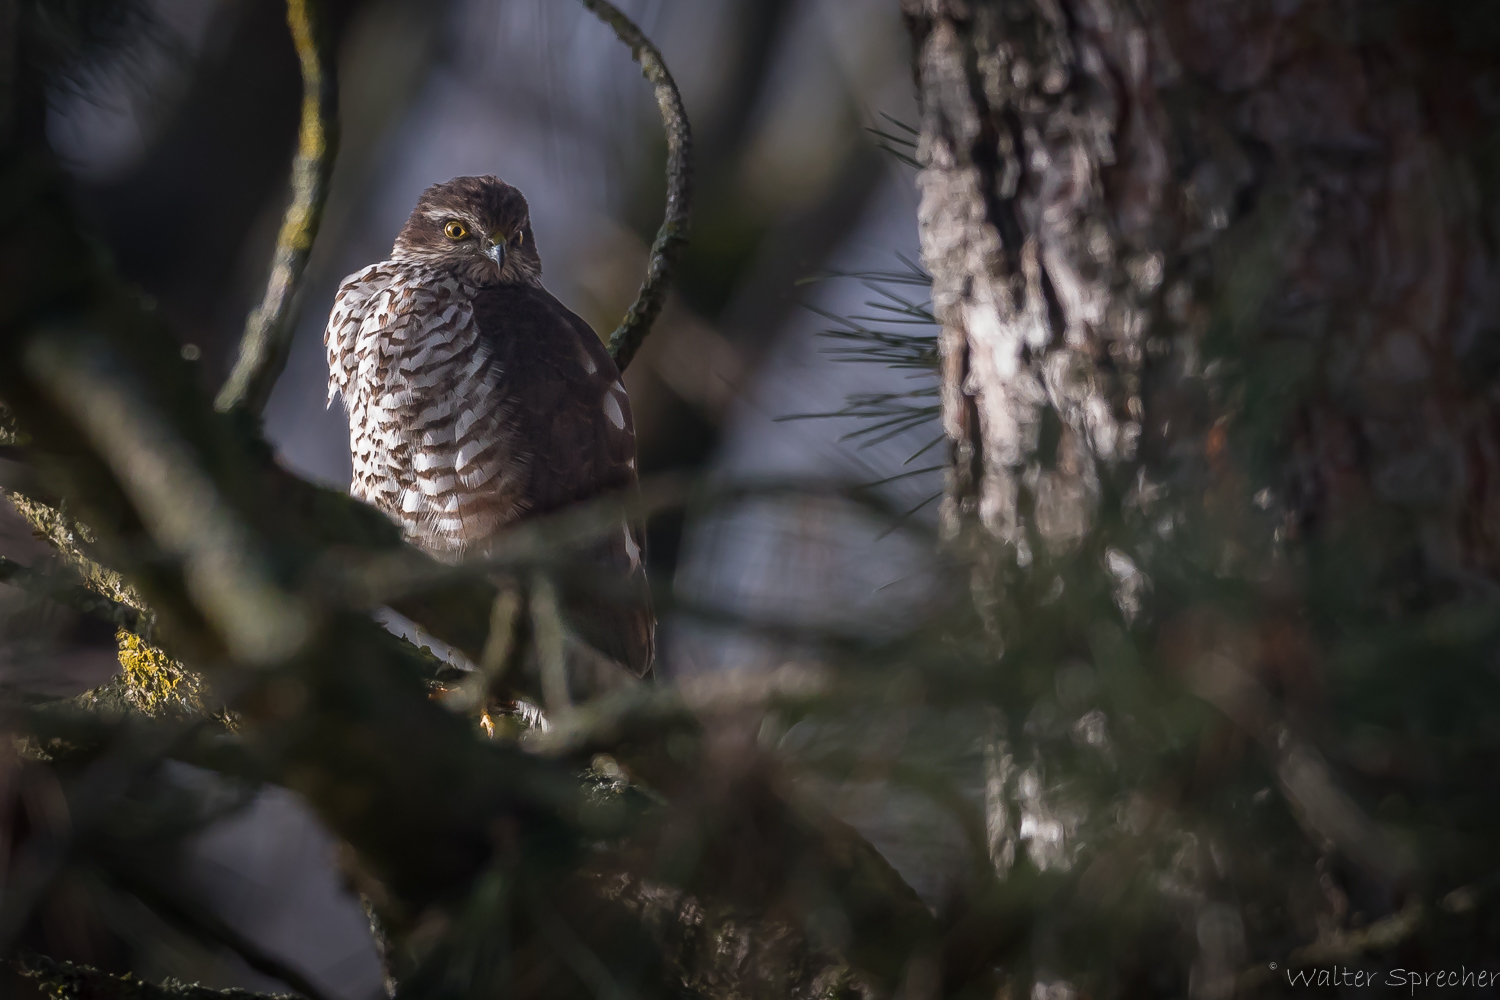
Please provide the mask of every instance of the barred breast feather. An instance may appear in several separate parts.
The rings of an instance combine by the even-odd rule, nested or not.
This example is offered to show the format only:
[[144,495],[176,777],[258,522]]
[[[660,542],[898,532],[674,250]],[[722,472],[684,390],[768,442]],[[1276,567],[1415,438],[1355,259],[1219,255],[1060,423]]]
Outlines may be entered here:
[[338,291],[325,336],[330,371],[329,401],[341,394],[348,412],[353,470],[351,494],[380,508],[395,520],[413,543],[441,558],[456,560],[524,510],[521,486],[527,458],[512,440],[498,363],[480,335],[472,308],[475,291],[452,276],[427,273],[415,267],[382,261],[348,277]]

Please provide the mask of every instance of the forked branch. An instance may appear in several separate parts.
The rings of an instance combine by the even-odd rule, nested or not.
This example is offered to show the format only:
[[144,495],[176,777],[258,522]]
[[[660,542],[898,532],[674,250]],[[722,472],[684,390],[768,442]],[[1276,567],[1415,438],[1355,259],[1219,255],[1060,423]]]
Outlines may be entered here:
[[666,208],[664,218],[652,246],[646,275],[637,297],[618,328],[612,334],[607,347],[621,372],[627,367],[662,309],[675,263],[687,241],[691,188],[691,130],[682,99],[658,49],[648,40],[638,27],[607,0],[580,0],[593,13],[612,27],[619,39],[629,46],[646,79],[653,84],[668,143]]
[[304,87],[298,148],[293,165],[293,197],[279,232],[274,260],[262,303],[248,317],[234,369],[215,400],[218,411],[243,410],[260,415],[286,363],[292,337],[297,296],[323,213],[338,142],[337,85],[328,26],[315,0],[287,0],[287,17],[300,63]]

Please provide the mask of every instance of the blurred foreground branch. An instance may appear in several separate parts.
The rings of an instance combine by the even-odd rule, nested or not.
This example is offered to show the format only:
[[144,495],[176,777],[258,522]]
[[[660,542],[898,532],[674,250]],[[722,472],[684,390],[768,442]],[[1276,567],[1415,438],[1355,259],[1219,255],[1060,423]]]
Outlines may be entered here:
[[620,745],[644,738],[657,739],[674,727],[695,726],[699,713],[723,715],[780,703],[801,703],[827,696],[833,689],[832,679],[806,666],[788,665],[766,672],[745,670],[687,678],[674,685],[645,685],[629,688],[594,700],[572,711],[566,718],[554,721],[550,730],[536,730],[527,734],[522,745],[538,754],[561,757],[616,750]]

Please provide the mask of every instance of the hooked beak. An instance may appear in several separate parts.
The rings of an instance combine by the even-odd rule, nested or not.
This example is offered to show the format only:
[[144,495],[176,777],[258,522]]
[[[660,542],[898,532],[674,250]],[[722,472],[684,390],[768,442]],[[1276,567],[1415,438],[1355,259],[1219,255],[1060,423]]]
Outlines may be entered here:
[[496,266],[503,269],[505,256],[505,242],[501,240],[499,241],[491,241],[485,252],[490,259],[495,262]]

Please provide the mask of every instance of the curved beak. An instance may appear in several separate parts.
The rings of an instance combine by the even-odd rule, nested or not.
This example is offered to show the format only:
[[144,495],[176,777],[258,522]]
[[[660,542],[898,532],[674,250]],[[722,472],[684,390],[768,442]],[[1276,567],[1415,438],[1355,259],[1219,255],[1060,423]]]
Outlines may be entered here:
[[503,239],[498,241],[491,241],[485,251],[486,255],[495,262],[497,268],[503,268],[505,256],[505,243]]

